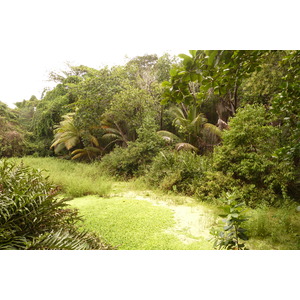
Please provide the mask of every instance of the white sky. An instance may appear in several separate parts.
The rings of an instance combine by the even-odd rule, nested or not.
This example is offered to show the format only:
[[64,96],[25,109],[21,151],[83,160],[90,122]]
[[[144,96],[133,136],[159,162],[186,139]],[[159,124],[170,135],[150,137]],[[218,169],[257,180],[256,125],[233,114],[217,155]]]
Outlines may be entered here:
[[[167,51],[172,54],[187,53],[188,49],[223,49],[228,48],[237,49],[241,48],[250,49],[260,48],[261,41],[265,47],[265,42],[271,43],[271,48],[275,48],[273,42],[281,39],[284,43],[290,40],[290,36],[280,22],[285,19],[277,18],[279,14],[284,15],[285,10],[289,12],[288,19],[297,29],[297,10],[290,6],[280,7],[281,1],[272,1],[272,17],[279,22],[271,25],[267,21],[264,9],[270,12],[270,6],[263,7],[261,1],[252,0],[252,6],[247,8],[248,13],[257,12],[256,18],[250,18],[244,13],[236,14],[235,9],[240,1],[233,0],[223,1],[214,1],[213,7],[199,0],[164,0],[141,1],[123,0],[96,1],[88,0],[79,1],[59,0],[12,0],[0,2],[0,101],[4,102],[11,106],[15,102],[30,98],[34,93],[39,99],[44,88],[51,85],[47,80],[49,72],[66,69],[65,63],[69,62],[74,65],[85,65],[96,68],[106,65],[123,64],[125,55],[132,56],[155,53],[160,55]],[[270,28],[275,26],[275,32],[269,32]],[[253,30],[259,29],[259,34],[253,34]],[[220,24],[215,21],[219,19],[223,20]],[[284,3],[290,2],[296,3],[296,1],[288,0]],[[261,3],[258,10],[256,3]],[[252,44],[253,38],[256,44]]]

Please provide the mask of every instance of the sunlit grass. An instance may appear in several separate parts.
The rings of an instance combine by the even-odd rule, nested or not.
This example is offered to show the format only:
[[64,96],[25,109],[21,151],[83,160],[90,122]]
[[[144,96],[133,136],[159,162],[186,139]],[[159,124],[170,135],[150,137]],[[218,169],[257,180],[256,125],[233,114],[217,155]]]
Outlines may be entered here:
[[108,195],[111,191],[112,182],[110,178],[108,178],[102,173],[97,164],[86,164],[49,157],[45,158],[25,157],[21,158],[13,159],[19,163],[23,162],[24,164],[38,169],[45,170],[45,176],[49,176],[50,181],[57,185],[62,187],[63,192],[68,196],[74,197],[78,197],[91,194],[103,196]]
[[87,196],[70,201],[71,205],[79,209],[84,218],[84,227],[89,230],[98,233],[107,242],[114,246],[118,246],[118,249],[131,250],[191,250],[212,249],[210,242],[200,238],[198,241],[188,244],[183,243],[179,238],[172,234],[165,232],[170,229],[175,225],[174,217],[172,211],[165,207],[155,206],[146,201],[129,199],[123,197],[103,198],[92,196]]

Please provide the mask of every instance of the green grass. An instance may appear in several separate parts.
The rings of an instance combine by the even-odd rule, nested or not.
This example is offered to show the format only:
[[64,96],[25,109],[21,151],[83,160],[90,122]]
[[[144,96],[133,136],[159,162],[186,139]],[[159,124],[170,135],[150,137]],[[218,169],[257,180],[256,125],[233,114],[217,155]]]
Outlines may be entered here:
[[176,236],[165,231],[172,228],[175,224],[173,214],[171,210],[165,207],[155,206],[146,201],[129,199],[121,197],[103,198],[92,196],[87,196],[70,201],[71,205],[79,209],[84,218],[84,225],[85,229],[98,233],[106,242],[114,246],[118,246],[118,249],[129,250],[189,250],[212,249],[211,244],[203,239],[197,241],[190,244],[185,244]]
[[21,158],[12,159],[20,163],[23,162],[24,164],[38,169],[45,170],[45,176],[49,176],[49,178],[53,183],[62,187],[64,194],[71,197],[79,197],[92,194],[102,196],[108,195],[111,191],[112,183],[112,179],[105,176],[97,164],[86,164],[49,157],[44,158],[26,157]]
[[[166,232],[174,225],[174,218],[171,211],[166,207],[155,206],[148,202],[127,197],[126,193],[134,191],[143,196],[149,197],[154,200],[162,201],[168,205],[202,206],[211,211],[212,217],[220,213],[219,209],[214,205],[204,200],[200,203],[194,199],[172,192],[167,193],[148,186],[143,180],[139,179],[126,182],[118,182],[109,177],[99,168],[99,164],[86,164],[54,158],[43,158],[26,157],[12,159],[35,168],[46,170],[45,174],[54,184],[61,185],[64,195],[77,198],[69,203],[80,209],[80,213],[84,215],[84,226],[100,235],[113,245],[120,245],[119,249],[211,249],[211,243],[201,239],[191,244],[185,244],[174,235]],[[296,204],[291,203],[282,208],[264,207],[249,210],[248,214],[250,218],[245,224],[250,240],[246,242],[248,248],[255,250],[270,249],[300,249],[300,212],[296,212]],[[86,195],[98,195],[106,198],[91,197],[78,198]],[[119,195],[124,193],[124,197],[113,197]]]
[[297,212],[295,204],[290,203],[289,205],[278,208],[266,207],[266,206],[251,210],[248,214],[250,219],[245,223],[248,230],[250,239],[249,244],[252,249],[260,249],[258,250],[267,249],[292,250],[296,250],[300,249],[300,213]]

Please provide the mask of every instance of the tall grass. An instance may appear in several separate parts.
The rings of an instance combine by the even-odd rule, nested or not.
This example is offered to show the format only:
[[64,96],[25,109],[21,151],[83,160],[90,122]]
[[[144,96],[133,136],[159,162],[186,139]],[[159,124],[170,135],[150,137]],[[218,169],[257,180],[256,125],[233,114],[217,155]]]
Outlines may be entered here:
[[262,206],[250,211],[249,214],[249,221],[247,222],[245,227],[248,229],[250,240],[249,242],[252,244],[252,249],[278,249],[283,250],[287,249],[292,250],[300,249],[300,213],[296,209],[296,205],[291,204],[284,206],[276,208],[266,206]]
[[86,164],[49,157],[45,158],[25,157],[21,158],[14,158],[13,160],[19,163],[23,162],[24,164],[34,168],[44,170],[44,175],[49,176],[49,180],[61,187],[63,192],[68,196],[73,197],[79,197],[94,194],[92,195],[107,196],[111,191],[112,183],[111,179],[104,175],[97,163],[91,164]]

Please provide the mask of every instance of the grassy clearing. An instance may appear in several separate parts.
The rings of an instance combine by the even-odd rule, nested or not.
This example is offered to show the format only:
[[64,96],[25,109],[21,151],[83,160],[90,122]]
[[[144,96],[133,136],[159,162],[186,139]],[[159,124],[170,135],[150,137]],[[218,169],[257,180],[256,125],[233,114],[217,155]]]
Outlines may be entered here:
[[49,157],[45,158],[25,157],[21,158],[12,159],[20,163],[22,162],[26,165],[39,169],[45,170],[45,173],[54,184],[61,186],[63,191],[67,196],[74,197],[79,197],[87,195],[93,195],[106,196],[111,192],[112,180],[104,175],[103,173],[99,168],[97,164],[86,164],[54,158]]
[[[221,212],[217,207],[204,201],[200,203],[194,199],[172,192],[167,193],[148,186],[143,180],[139,179],[126,182],[118,182],[107,176],[99,168],[99,164],[82,164],[77,162],[61,160],[56,158],[42,158],[24,157],[16,160],[32,167],[46,170],[44,175],[49,175],[50,180],[62,187],[64,193],[68,196],[79,198],[88,195],[99,195],[107,198],[86,197],[69,202],[80,209],[80,213],[84,215],[85,219],[84,226],[88,229],[94,231],[102,236],[110,243],[114,245],[121,245],[119,249],[211,249],[211,244],[204,239],[187,245],[169,232],[174,224],[174,217],[169,208],[154,206],[148,202],[135,199],[127,195],[130,192],[136,192],[145,197],[149,197],[154,200],[163,202],[167,205],[181,205],[195,207],[200,205],[210,211],[213,218]],[[245,224],[250,238],[246,245],[252,250],[273,249],[300,249],[300,212],[296,212],[296,204],[291,203],[287,206],[279,208],[265,207],[250,210],[247,214],[250,218]],[[183,235],[188,236],[187,231]],[[217,223],[211,225],[217,226]]]
[[70,202],[72,206],[77,207],[85,218],[84,225],[86,229],[100,234],[105,241],[114,246],[118,246],[118,249],[129,250],[190,250],[211,249],[211,243],[200,238],[195,242],[188,244],[183,243],[179,238],[172,234],[165,232],[175,225],[174,217],[172,211],[165,207],[155,206],[146,201],[130,199],[122,197],[102,198],[91,196],[74,199]]

